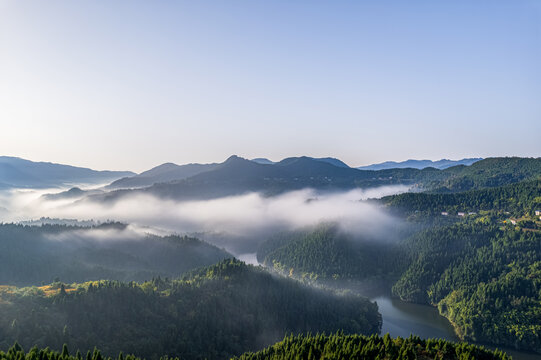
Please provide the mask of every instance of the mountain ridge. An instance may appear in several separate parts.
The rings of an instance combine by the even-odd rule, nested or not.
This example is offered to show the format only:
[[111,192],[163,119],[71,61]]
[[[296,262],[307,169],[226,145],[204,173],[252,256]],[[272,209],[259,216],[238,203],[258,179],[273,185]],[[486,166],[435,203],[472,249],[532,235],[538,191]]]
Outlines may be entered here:
[[[301,156],[297,157],[293,157],[295,158],[299,158],[306,157],[314,160],[328,163],[338,167],[344,167],[348,168],[351,166],[349,166],[345,163],[339,159],[332,157],[327,157],[317,158],[306,156]],[[249,160],[260,164],[267,164],[267,165],[280,163],[282,161],[289,158],[282,159],[282,160],[277,162],[269,160],[268,158],[255,158]]]
[[398,168],[410,168],[423,169],[429,167],[433,167],[442,170],[454,166],[460,165],[464,165],[468,166],[478,161],[483,160],[483,158],[462,158],[464,159],[456,160],[442,159],[435,161],[430,160],[426,159],[421,160],[413,159],[409,159],[405,161],[398,162],[394,161],[389,161],[363,166],[357,167],[357,169],[362,170],[378,170]]
[[529,158],[490,158],[482,160],[470,166],[460,165],[442,170],[430,167],[421,170],[412,168],[387,169],[378,171],[339,167],[307,157],[295,157],[287,158],[275,164],[261,164],[234,155],[211,170],[199,173],[188,178],[164,183],[159,183],[140,189],[122,189],[99,195],[88,197],[94,200],[111,201],[130,194],[144,194],[177,200],[205,200],[223,197],[241,195],[255,191],[265,196],[274,196],[286,192],[309,188],[321,191],[337,191],[393,185],[415,186],[422,190],[441,192],[457,192],[486,187],[494,187],[541,176],[541,159]]
[[99,171],[88,168],[80,167],[49,162],[36,162],[16,157],[4,156],[0,156],[0,187],[8,188],[19,187],[53,187],[76,183],[98,183],[109,182],[122,177],[127,176],[134,175],[134,173],[129,171],[108,171],[110,170]]
[[215,168],[218,164],[214,163],[208,164],[188,163],[190,164],[179,165],[169,162],[162,164],[136,175],[119,179],[108,185],[106,188],[110,189],[135,188],[150,186],[156,183],[168,182],[172,181],[181,180]]

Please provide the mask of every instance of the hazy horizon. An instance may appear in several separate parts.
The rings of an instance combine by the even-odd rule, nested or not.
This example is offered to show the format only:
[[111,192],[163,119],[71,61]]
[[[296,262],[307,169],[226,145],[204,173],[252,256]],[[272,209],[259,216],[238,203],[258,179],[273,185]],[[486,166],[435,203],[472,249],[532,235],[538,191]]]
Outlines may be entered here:
[[[287,158],[296,157],[330,158],[334,158],[342,161],[352,168],[354,168],[383,163],[388,162],[394,162],[399,163],[412,160],[415,161],[432,161],[434,162],[442,160],[457,161],[469,158],[483,158],[479,156],[469,156],[462,158],[437,158],[432,159],[424,158],[418,158],[414,159],[410,158],[399,160],[388,159],[380,162],[373,162],[364,164],[354,165],[350,164],[338,157],[331,155],[325,155],[317,157],[305,154],[286,156],[282,158],[272,158],[265,156],[261,156],[249,157],[238,154],[231,154],[222,157],[221,159],[198,163],[201,164],[222,163],[232,156],[237,156],[248,160],[265,159],[269,160],[273,162],[278,162]],[[57,162],[59,161],[43,159],[45,160],[28,158],[16,155],[4,154],[0,154],[0,157],[7,157],[18,158],[35,162],[51,163],[56,164],[73,166],[77,167],[88,168],[99,171],[131,171],[138,174],[145,171],[167,163],[173,163],[177,165],[193,164],[199,162],[193,161],[182,162],[164,161],[157,160],[158,162],[148,167],[137,170],[115,167],[117,168],[110,168],[100,167],[96,168],[78,164]],[[521,157],[531,157],[536,158],[540,156],[529,156],[507,155],[505,157],[512,157],[516,156]]]
[[275,160],[290,156],[336,157],[354,167],[391,160],[510,156],[540,156],[541,95],[541,3],[526,1],[380,2],[205,2],[130,2],[0,1],[0,120],[4,128],[0,135],[0,154],[100,169],[127,169],[139,172],[162,163],[220,162],[233,153],[246,158],[265,157]]

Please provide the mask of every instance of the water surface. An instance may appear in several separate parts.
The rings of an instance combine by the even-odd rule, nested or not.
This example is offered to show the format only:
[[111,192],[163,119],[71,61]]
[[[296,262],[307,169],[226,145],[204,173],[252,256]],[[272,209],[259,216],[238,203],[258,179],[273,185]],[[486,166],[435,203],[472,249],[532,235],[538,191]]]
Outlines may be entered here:
[[[378,295],[370,299],[378,304],[379,311],[382,315],[382,329],[381,334],[389,333],[393,337],[399,336],[405,338],[413,334],[423,338],[439,338],[451,341],[460,341],[456,335],[451,324],[445,317],[441,316],[436,308],[432,306],[409,303],[393,298],[387,295]],[[497,347],[512,356],[514,360],[541,360],[541,355],[500,347]],[[485,347],[496,348],[492,344]]]

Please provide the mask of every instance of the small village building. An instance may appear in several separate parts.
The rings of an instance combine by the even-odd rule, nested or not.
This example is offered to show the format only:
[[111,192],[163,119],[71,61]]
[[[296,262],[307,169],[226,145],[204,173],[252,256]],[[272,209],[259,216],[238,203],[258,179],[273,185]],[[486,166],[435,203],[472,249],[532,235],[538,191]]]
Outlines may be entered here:
[[458,214],[457,215],[461,217],[464,217],[465,215],[465,213],[463,212],[458,212]]

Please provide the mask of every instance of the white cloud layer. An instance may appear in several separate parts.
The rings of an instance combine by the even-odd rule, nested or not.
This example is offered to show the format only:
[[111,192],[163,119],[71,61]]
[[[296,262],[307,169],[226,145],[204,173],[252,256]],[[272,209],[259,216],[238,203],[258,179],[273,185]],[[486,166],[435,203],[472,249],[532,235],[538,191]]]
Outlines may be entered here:
[[[235,252],[235,244],[227,243],[234,240],[254,243],[248,250],[255,251],[256,245],[264,236],[277,229],[285,230],[314,225],[323,221],[339,223],[344,231],[373,236],[396,224],[395,220],[384,211],[369,203],[359,201],[407,191],[407,186],[389,186],[363,190],[359,189],[343,192],[321,193],[311,189],[290,192],[274,197],[265,197],[256,192],[243,195],[202,201],[186,201],[182,202],[157,198],[149,195],[137,195],[122,198],[114,203],[103,203],[81,199],[57,200],[44,200],[41,195],[50,191],[44,190],[14,190],[0,195],[0,206],[8,210],[0,211],[0,221],[7,222],[35,219],[42,217],[104,221],[113,220],[124,222],[138,226],[148,226],[176,233],[200,233],[227,234],[227,241],[213,241]],[[221,237],[214,235],[213,239]]]

